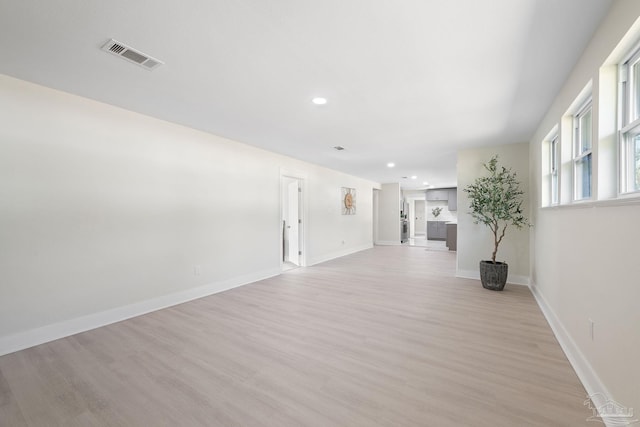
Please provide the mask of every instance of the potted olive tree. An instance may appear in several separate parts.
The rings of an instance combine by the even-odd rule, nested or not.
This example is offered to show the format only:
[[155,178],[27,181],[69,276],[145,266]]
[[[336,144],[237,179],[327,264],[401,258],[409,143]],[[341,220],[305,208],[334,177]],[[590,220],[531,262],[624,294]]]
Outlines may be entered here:
[[498,165],[498,156],[494,155],[489,162],[482,165],[489,172],[488,176],[478,177],[473,184],[468,185],[463,191],[468,193],[470,201],[470,213],[474,219],[476,224],[481,223],[489,227],[493,234],[494,240],[494,249],[490,260],[480,260],[480,276],[483,287],[492,290],[503,290],[507,280],[508,272],[508,265],[504,262],[497,262],[496,257],[499,246],[503,239],[508,226],[512,225],[519,229],[525,226],[531,226],[522,212],[523,196],[524,192],[520,188],[520,183],[516,178],[516,173],[509,168]]

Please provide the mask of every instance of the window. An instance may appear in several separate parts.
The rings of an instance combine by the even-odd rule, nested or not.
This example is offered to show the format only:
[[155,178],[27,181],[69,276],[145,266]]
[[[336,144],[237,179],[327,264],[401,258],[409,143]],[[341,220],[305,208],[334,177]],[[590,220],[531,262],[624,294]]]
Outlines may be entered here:
[[541,207],[545,207],[557,205],[560,203],[561,167],[560,126],[557,123],[544,138],[541,142],[541,182]]
[[558,177],[559,169],[559,151],[558,136],[556,133],[551,139],[549,143],[549,160],[550,182],[550,200],[552,205],[558,204],[559,200],[559,181]]
[[574,128],[574,153],[573,157],[574,179],[574,200],[583,200],[591,198],[592,176],[592,109],[591,98],[587,102],[582,105],[574,116],[573,120]]
[[640,49],[637,49],[620,67],[621,103],[620,158],[620,193],[630,193],[640,191]]

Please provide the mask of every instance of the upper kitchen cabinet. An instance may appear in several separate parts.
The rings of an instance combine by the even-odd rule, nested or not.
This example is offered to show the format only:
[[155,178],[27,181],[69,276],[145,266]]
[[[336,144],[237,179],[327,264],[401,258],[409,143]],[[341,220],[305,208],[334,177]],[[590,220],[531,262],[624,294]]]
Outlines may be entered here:
[[440,189],[427,190],[426,195],[426,201],[448,201],[448,211],[457,211],[457,188],[444,188]]
[[448,190],[448,207],[449,211],[457,211],[457,188],[452,188]]
[[427,190],[426,195],[426,200],[429,201],[447,201],[449,197],[449,190],[447,189],[435,189],[433,190]]

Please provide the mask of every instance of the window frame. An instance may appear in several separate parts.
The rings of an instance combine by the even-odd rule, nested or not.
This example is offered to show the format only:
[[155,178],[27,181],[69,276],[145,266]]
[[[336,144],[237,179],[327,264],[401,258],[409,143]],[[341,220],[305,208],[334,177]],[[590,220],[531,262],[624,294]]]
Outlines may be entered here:
[[[620,91],[619,100],[620,121],[619,128],[619,177],[618,194],[640,196],[640,180],[637,176],[640,167],[636,162],[634,150],[635,146],[634,139],[640,135],[640,44],[637,44],[620,63],[619,68]],[[635,79],[633,71],[637,65]]]
[[556,131],[549,140],[549,198],[551,206],[558,205],[560,200],[559,194],[560,184],[559,180],[560,156],[559,135]]
[[[573,168],[573,201],[583,201],[592,200],[593,196],[593,107],[592,98],[590,95],[580,106],[577,111],[573,116],[573,145],[572,150],[573,154],[572,158]],[[583,193],[584,189],[578,187],[578,183],[582,183],[584,188],[584,177],[581,182],[578,179],[578,172],[579,164],[585,161],[587,158],[589,163],[588,182],[588,196]],[[588,114],[590,118],[590,125],[585,135],[582,128],[583,120]],[[589,147],[585,148],[586,135],[588,137],[589,143]]]

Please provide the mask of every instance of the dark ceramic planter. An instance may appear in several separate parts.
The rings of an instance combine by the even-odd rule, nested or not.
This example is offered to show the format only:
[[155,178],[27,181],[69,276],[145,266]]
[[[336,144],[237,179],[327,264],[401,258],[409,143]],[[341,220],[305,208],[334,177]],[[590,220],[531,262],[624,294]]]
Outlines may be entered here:
[[508,266],[506,263],[498,262],[494,263],[491,261],[480,261],[479,267],[480,269],[480,276],[483,287],[490,290],[501,291],[503,290],[507,280],[508,272]]

